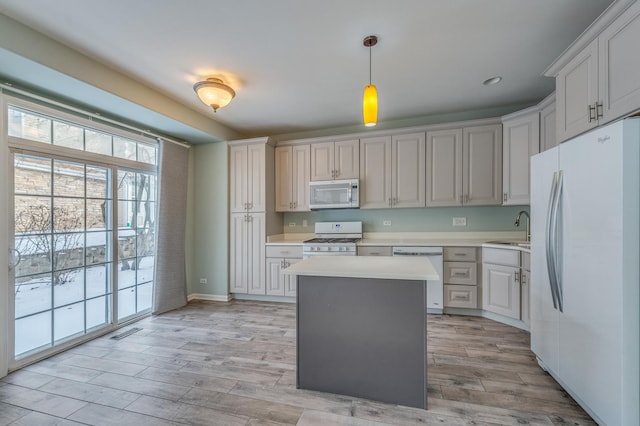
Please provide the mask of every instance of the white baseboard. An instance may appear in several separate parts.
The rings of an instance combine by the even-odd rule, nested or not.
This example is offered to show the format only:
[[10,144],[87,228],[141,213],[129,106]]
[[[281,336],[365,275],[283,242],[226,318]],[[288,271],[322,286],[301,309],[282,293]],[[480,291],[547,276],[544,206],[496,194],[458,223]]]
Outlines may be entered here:
[[190,301],[196,300],[209,301],[224,302],[228,302],[232,299],[231,295],[222,295],[200,294],[194,293],[188,295],[187,300]]

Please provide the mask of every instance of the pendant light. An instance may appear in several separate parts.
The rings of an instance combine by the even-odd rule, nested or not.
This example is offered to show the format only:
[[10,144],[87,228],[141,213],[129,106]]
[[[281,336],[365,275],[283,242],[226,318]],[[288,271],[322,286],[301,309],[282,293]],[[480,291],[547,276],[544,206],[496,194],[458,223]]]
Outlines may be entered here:
[[369,85],[365,86],[363,97],[363,117],[364,125],[368,127],[375,126],[377,123],[378,101],[376,86],[371,84],[371,47],[376,45],[378,40],[376,36],[372,35],[365,37],[363,42],[364,46],[369,48],[370,58],[369,77]]
[[193,87],[194,90],[204,104],[212,107],[215,113],[220,108],[228,105],[235,95],[235,91],[221,80],[217,78],[207,78],[207,80],[196,83]]

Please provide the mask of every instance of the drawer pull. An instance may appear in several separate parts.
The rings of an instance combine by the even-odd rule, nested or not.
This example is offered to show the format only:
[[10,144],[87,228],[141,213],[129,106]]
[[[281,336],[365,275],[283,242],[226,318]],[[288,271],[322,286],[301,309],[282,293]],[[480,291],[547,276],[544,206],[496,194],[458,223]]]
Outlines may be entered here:
[[468,274],[464,272],[456,272],[452,274],[455,276],[465,276],[465,278]]
[[466,256],[466,253],[461,253],[457,252],[459,253],[454,253],[454,256]]
[[453,296],[453,300],[469,301],[469,297],[468,296],[460,295],[455,295]]

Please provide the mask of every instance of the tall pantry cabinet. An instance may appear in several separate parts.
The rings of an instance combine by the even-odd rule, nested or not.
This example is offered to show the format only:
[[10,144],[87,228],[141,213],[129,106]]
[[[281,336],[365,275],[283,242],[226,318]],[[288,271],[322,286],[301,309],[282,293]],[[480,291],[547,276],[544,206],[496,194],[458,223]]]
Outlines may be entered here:
[[266,235],[282,233],[282,219],[275,211],[275,197],[274,190],[275,166],[274,141],[267,137],[234,141],[228,142],[229,154],[229,203],[230,207],[229,250],[230,271],[229,276],[229,293],[266,294],[265,275],[265,249]]

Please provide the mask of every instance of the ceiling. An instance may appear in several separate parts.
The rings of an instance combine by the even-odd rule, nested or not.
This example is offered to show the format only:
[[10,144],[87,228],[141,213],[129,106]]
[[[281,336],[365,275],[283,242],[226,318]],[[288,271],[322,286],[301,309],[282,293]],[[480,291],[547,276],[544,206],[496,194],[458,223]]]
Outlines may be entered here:
[[[612,0],[399,0],[313,0],[192,0],[185,2],[166,0],[112,0],[100,2],[81,0],[0,0],[0,13],[58,41],[243,134],[252,136],[290,133],[360,125],[362,90],[369,80],[369,50],[362,45],[365,35],[377,35],[380,43],[372,49],[372,80],[379,92],[379,122],[390,122],[445,113],[536,102],[554,90],[554,80],[542,76],[544,69],[610,4]],[[210,76],[220,76],[236,90],[236,99],[216,113],[199,102],[191,85]],[[500,84],[485,87],[481,81],[498,74],[504,78]]]

